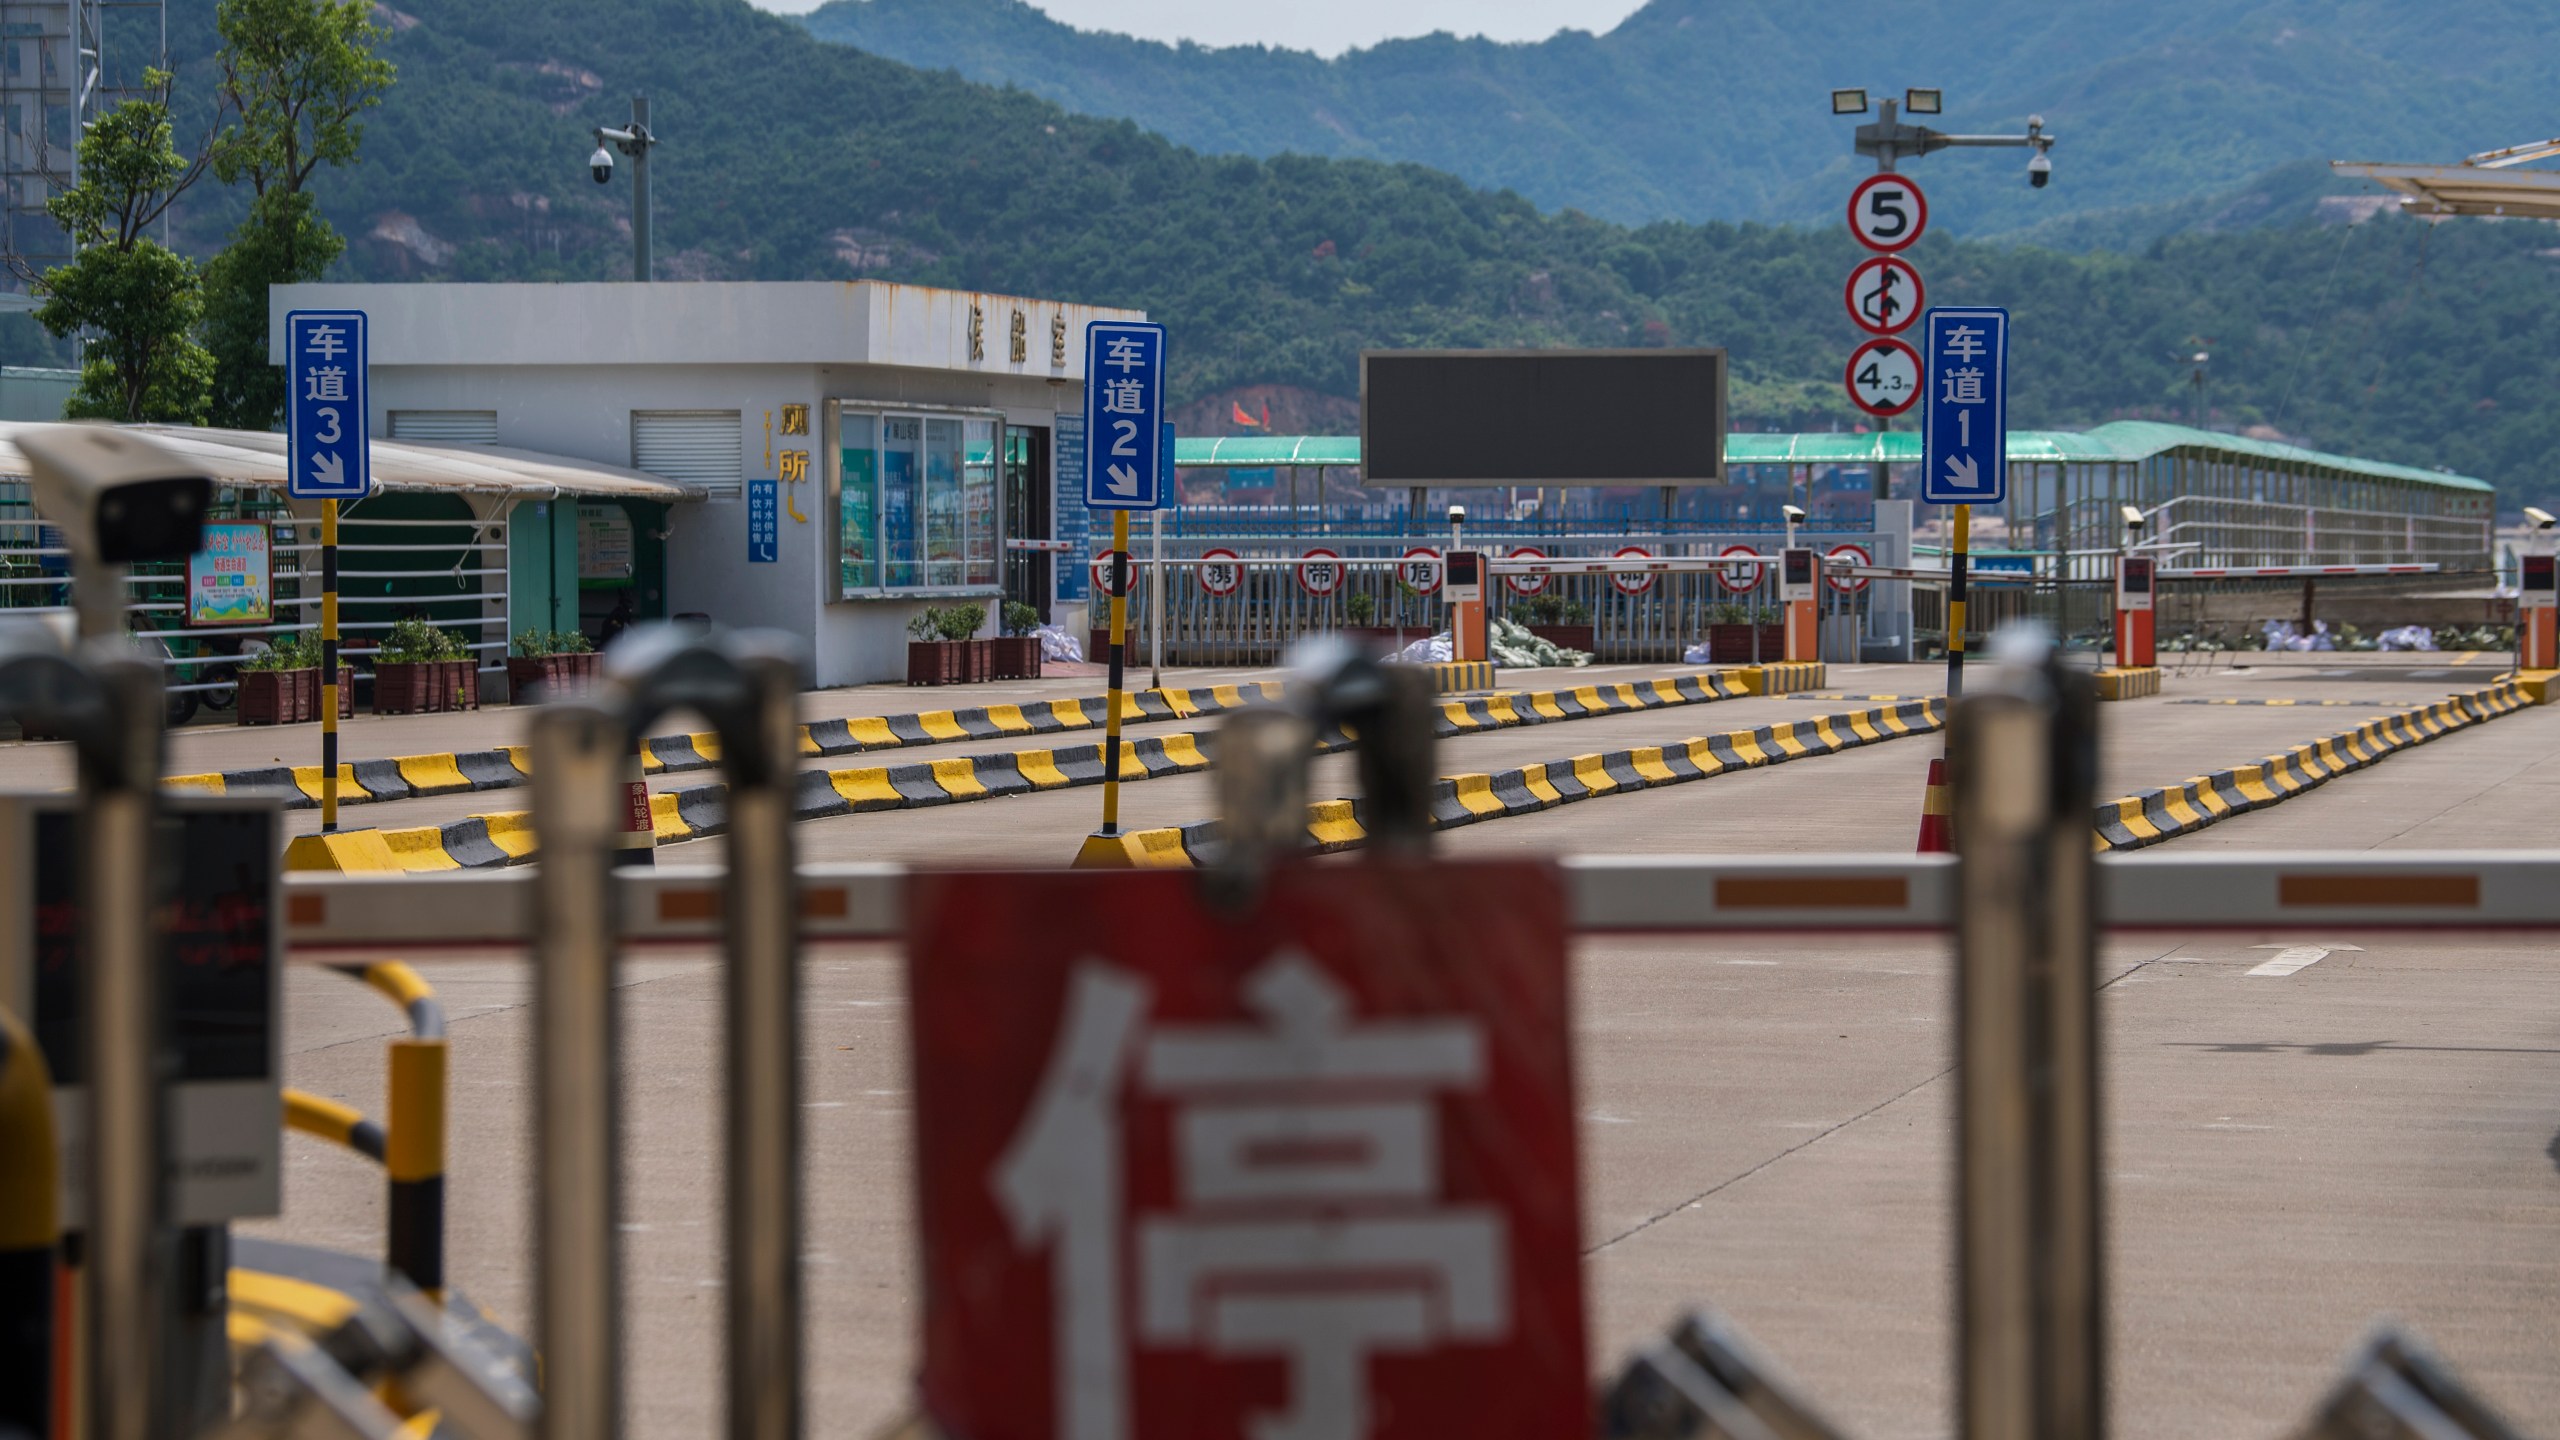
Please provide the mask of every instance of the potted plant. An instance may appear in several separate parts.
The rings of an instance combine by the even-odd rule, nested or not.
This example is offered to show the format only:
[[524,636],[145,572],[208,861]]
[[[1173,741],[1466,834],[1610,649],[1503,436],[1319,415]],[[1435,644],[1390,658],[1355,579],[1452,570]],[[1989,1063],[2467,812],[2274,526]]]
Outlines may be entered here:
[[939,634],[959,655],[960,679],[968,683],[991,678],[993,666],[993,641],[976,637],[985,622],[987,614],[985,606],[975,603],[965,603],[940,611]]
[[380,715],[477,709],[476,665],[461,640],[416,616],[396,622],[374,653],[374,713]]
[[1378,602],[1375,595],[1355,591],[1344,596],[1340,605],[1345,623],[1339,633],[1363,652],[1388,655],[1398,648],[1399,630],[1377,626]]
[[515,634],[506,668],[510,697],[517,703],[532,703],[581,693],[600,673],[600,659],[587,636],[579,630],[546,631],[529,628]]
[[1781,659],[1784,654],[1784,630],[1775,610],[1736,602],[1722,602],[1709,609],[1708,639],[1713,663],[1721,665],[1742,665]]
[[943,639],[943,611],[936,607],[928,607],[909,620],[908,681],[909,685],[940,685],[960,682],[966,678],[963,649]]
[[299,637],[289,634],[280,636],[264,650],[244,656],[238,665],[237,724],[266,725],[296,723],[317,718],[317,653],[306,653]]
[[1004,636],[991,642],[993,658],[989,679],[1040,679],[1043,658],[1040,638],[1034,632],[1041,622],[1038,611],[1026,602],[1004,601],[1000,614]]
[[1512,618],[1539,638],[1565,648],[1596,652],[1596,628],[1588,605],[1551,593],[1542,593],[1531,596],[1511,607]]

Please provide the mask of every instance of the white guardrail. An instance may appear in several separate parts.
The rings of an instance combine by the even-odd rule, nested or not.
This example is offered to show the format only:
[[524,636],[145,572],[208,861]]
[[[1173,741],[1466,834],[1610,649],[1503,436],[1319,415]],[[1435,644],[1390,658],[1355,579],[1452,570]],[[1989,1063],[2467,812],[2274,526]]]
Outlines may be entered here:
[[[2098,862],[2099,923],[2118,930],[2333,926],[2453,930],[2560,929],[2560,851],[2379,855],[2367,853],[2101,857]],[[1945,857],[1844,855],[1799,857],[1580,857],[1564,860],[1576,931],[1588,934],[1730,931],[1945,932],[1953,925],[1955,862]],[[509,870],[424,876],[288,875],[286,884],[288,954],[313,961],[347,950],[485,949],[523,947],[533,939],[533,871]],[[893,865],[833,864],[802,867],[800,889],[803,932],[810,941],[881,941],[900,936],[906,869]],[[712,944],[721,937],[721,870],[708,867],[664,866],[618,874],[622,939],[635,944]]]

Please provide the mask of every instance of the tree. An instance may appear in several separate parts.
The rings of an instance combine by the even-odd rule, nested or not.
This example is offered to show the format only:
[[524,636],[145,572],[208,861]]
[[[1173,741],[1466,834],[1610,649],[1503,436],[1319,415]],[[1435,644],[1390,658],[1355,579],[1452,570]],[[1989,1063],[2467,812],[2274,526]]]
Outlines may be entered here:
[[216,13],[224,104],[235,118],[210,149],[211,168],[225,184],[249,183],[255,194],[248,214],[206,270],[207,316],[203,334],[215,361],[211,410],[214,424],[260,430],[273,426],[284,404],[284,376],[269,363],[268,299],[270,286],[317,280],[345,249],[345,240],[320,214],[307,185],[319,166],[353,164],[361,147],[360,112],[378,103],[395,69],[371,50],[387,32],[373,21],[370,0],[221,0]]
[[47,209],[76,245],[75,258],[34,278],[34,288],[43,298],[35,317],[55,337],[84,336],[87,346],[80,385],[65,409],[69,417],[202,423],[212,368],[210,357],[191,335],[203,311],[202,279],[193,263],[150,237],[148,230],[204,171],[205,161],[181,156],[173,145],[170,72],[146,70],[143,94],[104,114],[78,142],[78,180],[48,200]]

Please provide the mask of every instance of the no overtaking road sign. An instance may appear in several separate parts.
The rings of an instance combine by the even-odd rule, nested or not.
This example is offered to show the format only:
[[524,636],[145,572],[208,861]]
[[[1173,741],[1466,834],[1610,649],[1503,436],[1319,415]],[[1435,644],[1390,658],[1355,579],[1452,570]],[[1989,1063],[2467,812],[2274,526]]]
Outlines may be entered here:
[[367,315],[355,310],[297,311],[287,315],[288,415],[288,493],[294,499],[357,500],[370,493]]
[[1927,401],[1924,412],[1925,449],[1922,499],[1933,504],[1997,504],[2006,498],[2006,363],[2008,355],[2009,316],[2005,309],[1988,307],[1932,308],[1926,316]]
[[1091,509],[1152,510],[1165,503],[1163,475],[1170,468],[1164,447],[1166,331],[1153,322],[1096,322],[1087,328],[1085,412],[1085,502]]

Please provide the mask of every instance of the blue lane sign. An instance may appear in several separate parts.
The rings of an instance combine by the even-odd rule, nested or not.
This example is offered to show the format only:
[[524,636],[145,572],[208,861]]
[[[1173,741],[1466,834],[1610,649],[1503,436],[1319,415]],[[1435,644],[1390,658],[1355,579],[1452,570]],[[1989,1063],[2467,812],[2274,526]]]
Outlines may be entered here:
[[1089,508],[1117,510],[1157,509],[1164,501],[1164,432],[1165,331],[1161,325],[1143,322],[1093,322],[1087,325],[1085,423],[1086,432],[1085,495]]
[[1932,504],[1997,504],[2006,500],[2006,370],[2010,316],[2005,309],[1986,307],[1928,309],[1925,321],[1926,402],[1924,412],[1925,450],[1922,499]]
[[288,494],[295,499],[359,500],[370,492],[367,330],[365,312],[349,310],[289,312],[287,318],[288,418]]
[[750,563],[777,563],[779,558],[778,530],[779,508],[777,479],[752,479],[747,482],[748,522],[748,559]]

